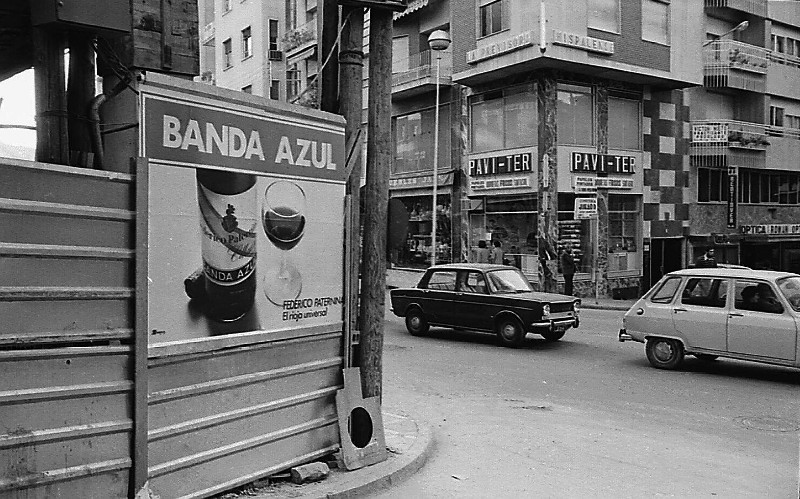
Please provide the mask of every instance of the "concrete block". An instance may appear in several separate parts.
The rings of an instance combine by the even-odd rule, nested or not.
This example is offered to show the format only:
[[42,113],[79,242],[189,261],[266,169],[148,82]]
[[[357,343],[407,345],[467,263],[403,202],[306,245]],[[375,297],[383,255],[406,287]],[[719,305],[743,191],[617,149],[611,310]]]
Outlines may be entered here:
[[318,481],[326,479],[330,473],[330,469],[327,464],[320,462],[314,462],[299,466],[290,469],[291,481],[296,484],[300,484]]

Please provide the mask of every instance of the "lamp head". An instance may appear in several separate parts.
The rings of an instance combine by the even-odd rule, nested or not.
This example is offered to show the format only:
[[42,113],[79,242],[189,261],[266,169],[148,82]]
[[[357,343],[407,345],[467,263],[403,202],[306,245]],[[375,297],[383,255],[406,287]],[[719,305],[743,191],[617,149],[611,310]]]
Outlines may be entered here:
[[745,20],[739,24],[734,28],[734,31],[740,32],[749,27],[749,21]]
[[439,51],[446,50],[449,46],[451,42],[449,35],[446,31],[442,30],[435,30],[429,35],[428,40],[429,45],[431,50]]

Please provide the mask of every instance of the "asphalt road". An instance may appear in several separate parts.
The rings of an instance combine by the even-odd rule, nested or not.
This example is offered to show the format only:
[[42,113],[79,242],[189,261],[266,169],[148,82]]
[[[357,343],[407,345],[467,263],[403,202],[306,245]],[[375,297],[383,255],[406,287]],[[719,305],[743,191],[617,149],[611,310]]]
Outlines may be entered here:
[[679,371],[663,371],[649,367],[642,344],[617,342],[622,312],[584,309],[581,328],[570,330],[561,342],[550,343],[529,334],[523,349],[498,347],[493,336],[435,328],[425,337],[410,337],[401,319],[387,313],[384,347],[383,408],[412,415],[429,423],[434,429],[436,447],[424,467],[412,477],[370,498],[507,497],[740,497],[797,498],[800,425],[800,371],[730,360],[704,362],[689,356]]

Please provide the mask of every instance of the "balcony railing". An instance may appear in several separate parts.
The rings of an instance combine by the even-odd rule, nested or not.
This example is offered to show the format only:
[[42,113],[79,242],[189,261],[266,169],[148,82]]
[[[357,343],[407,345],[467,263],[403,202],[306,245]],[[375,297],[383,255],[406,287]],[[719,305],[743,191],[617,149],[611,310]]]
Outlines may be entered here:
[[745,148],[764,150],[769,144],[768,135],[769,125],[730,120],[701,120],[692,122],[692,129],[691,142],[692,146],[706,147],[715,145],[720,147]]
[[213,21],[206,24],[203,28],[201,42],[204,45],[208,45],[215,37],[215,25]]
[[725,87],[760,92],[765,92],[765,76],[768,70],[769,62],[769,51],[765,48],[730,40],[717,40],[704,47],[703,57],[704,61],[704,84],[708,87]]
[[312,41],[316,41],[317,37],[317,20],[315,18],[310,21],[292,30],[288,31],[282,39],[284,51],[289,52]]
[[[436,75],[436,58],[430,49],[414,55],[406,59],[395,60],[393,64],[392,85],[398,86],[429,78],[434,79]],[[448,84],[451,82],[452,70],[452,52],[443,52],[441,56],[439,70],[440,84]]]
[[762,17],[767,17],[767,0],[705,0],[705,7],[710,8],[728,8]]

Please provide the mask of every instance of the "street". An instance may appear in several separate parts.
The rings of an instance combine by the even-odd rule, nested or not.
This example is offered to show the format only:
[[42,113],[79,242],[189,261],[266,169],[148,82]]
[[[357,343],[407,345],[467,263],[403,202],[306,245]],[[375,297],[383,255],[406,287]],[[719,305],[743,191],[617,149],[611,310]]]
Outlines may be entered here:
[[384,351],[383,399],[385,411],[407,412],[434,427],[435,447],[424,467],[412,477],[370,497],[753,497],[798,498],[798,436],[800,432],[800,371],[723,359],[708,363],[689,356],[678,371],[661,371],[649,366],[642,344],[617,342],[622,311],[582,310],[582,327],[570,330],[561,342],[551,343],[529,334],[524,347],[516,350],[497,346],[494,336],[434,328],[427,336],[413,337],[406,332],[404,323],[387,309]]

